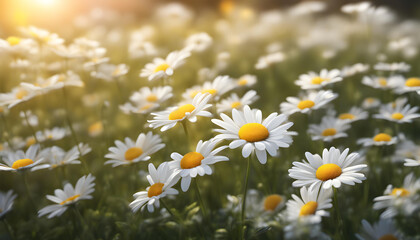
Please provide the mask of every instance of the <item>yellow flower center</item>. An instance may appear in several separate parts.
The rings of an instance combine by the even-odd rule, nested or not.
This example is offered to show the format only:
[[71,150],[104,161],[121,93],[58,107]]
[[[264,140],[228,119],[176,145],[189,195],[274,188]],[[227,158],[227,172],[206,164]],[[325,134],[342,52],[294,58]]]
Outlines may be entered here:
[[386,234],[382,236],[377,240],[398,240],[398,238],[391,234]]
[[318,76],[313,78],[312,77],[311,83],[315,85],[318,85],[325,81],[326,80]]
[[337,132],[335,128],[328,128],[324,130],[323,129],[322,136],[332,136],[336,134]]
[[16,98],[18,99],[22,99],[29,94],[28,93],[26,90],[20,89],[15,95]]
[[201,165],[201,161],[205,158],[204,157],[201,153],[195,152],[190,152],[186,154],[185,154],[183,158],[181,160],[180,165],[182,169],[190,169]]
[[94,123],[91,125],[90,125],[88,130],[89,134],[98,134],[102,132],[103,130],[103,125],[101,121],[97,121],[99,122]]
[[146,100],[149,102],[156,102],[158,99],[156,95],[154,94],[150,94],[150,95],[146,97]]
[[209,94],[213,95],[217,93],[217,90],[215,89],[205,89],[200,92],[204,94],[206,93],[210,93]]
[[246,140],[248,142],[256,142],[264,140],[269,137],[269,132],[267,128],[261,124],[257,123],[247,123],[240,128],[238,134],[240,139]]
[[391,195],[397,196],[401,196],[404,197],[409,195],[410,193],[411,192],[404,188],[394,188],[391,193]]
[[366,98],[366,100],[365,98],[366,102],[371,104],[375,102],[375,99],[373,98]]
[[299,103],[297,106],[298,108],[302,110],[304,109],[313,107],[316,104],[313,101],[309,100],[304,100],[300,102]]
[[384,87],[387,86],[387,80],[385,78],[382,78],[378,79],[378,81],[379,85]]
[[154,105],[150,103],[147,104],[145,104],[145,105],[140,107],[139,109],[140,111],[144,111],[149,109]]
[[121,69],[117,68],[112,72],[112,76],[116,76],[120,74],[121,73]]
[[272,195],[267,196],[264,201],[264,209],[267,211],[274,211],[277,207],[282,201],[282,197],[280,195],[276,194],[272,194]]
[[336,178],[342,174],[342,170],[341,167],[336,164],[330,163],[326,164],[324,164],[317,169],[316,173],[316,177],[320,180],[325,181]]
[[17,169],[28,166],[29,165],[34,163],[32,159],[20,159],[16,161],[15,161],[12,166],[13,169]]
[[80,194],[75,195],[73,196],[68,198],[60,203],[60,205],[63,205],[71,201],[73,201],[80,197]]
[[406,86],[409,87],[420,87],[420,79],[418,78],[409,78],[405,83]]
[[348,113],[344,113],[339,115],[339,119],[344,120],[348,120],[346,119],[352,120],[356,117],[352,114]]
[[155,68],[154,73],[161,71],[165,71],[170,67],[167,63],[163,63],[159,65]]
[[404,115],[400,113],[394,113],[391,115],[391,119],[392,118],[396,120],[400,120],[405,117],[404,116]]
[[126,151],[124,156],[126,160],[131,161],[143,154],[143,150],[141,148],[137,147],[133,147],[126,150]]
[[248,80],[246,79],[241,79],[236,83],[240,86],[245,86],[248,82]]
[[318,206],[317,202],[313,201],[309,201],[301,207],[300,211],[299,216],[303,216],[312,215],[316,212]]
[[186,113],[190,113],[195,110],[195,107],[191,104],[186,104],[182,106],[180,106],[180,107],[169,114],[169,120],[177,120],[181,119],[185,117]]
[[378,134],[372,139],[376,142],[383,142],[383,141],[387,142],[391,141],[391,136],[387,134],[384,133],[380,133]]
[[26,142],[26,146],[28,147],[36,143],[36,139],[33,137],[29,137],[31,138],[28,138]]
[[6,39],[8,43],[12,46],[14,46],[20,43],[21,42],[21,38],[13,36],[11,36]]
[[150,187],[148,191],[148,197],[151,198],[151,197],[160,195],[162,192],[162,191],[164,184],[162,183],[156,183],[151,186]]
[[238,101],[235,102],[234,102],[231,104],[231,108],[236,108],[240,106],[242,104]]

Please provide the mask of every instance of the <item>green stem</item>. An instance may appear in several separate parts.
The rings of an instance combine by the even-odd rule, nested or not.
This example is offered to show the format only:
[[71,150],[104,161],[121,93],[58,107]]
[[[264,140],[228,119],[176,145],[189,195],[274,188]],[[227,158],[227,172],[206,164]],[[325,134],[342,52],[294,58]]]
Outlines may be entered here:
[[163,199],[159,199],[160,202],[168,212],[174,220],[181,224],[182,223],[182,219],[178,216],[171,210]]
[[241,222],[240,235],[240,239],[244,239],[243,238],[245,223],[246,204],[247,191],[250,168],[251,155],[247,159],[247,165],[245,177],[245,183],[244,190],[242,198],[241,215]]
[[334,186],[333,188],[334,195],[333,197],[333,201],[335,216],[335,224],[337,225],[335,233],[335,238],[333,239],[342,239],[343,235],[344,237],[343,230],[343,224],[338,204],[337,190]]
[[191,141],[189,133],[187,124],[186,119],[185,119],[181,121],[184,131],[185,134],[187,139],[188,144],[188,148],[191,148],[191,145],[192,141]]
[[15,238],[16,240],[16,235],[15,237],[14,232],[12,228],[5,218],[3,218],[3,222],[7,231],[10,236],[10,238],[14,240]]
[[194,179],[196,194],[200,205],[200,208],[203,214],[203,218],[206,219],[207,219],[207,213],[202,197],[199,189],[198,182],[197,178]]
[[23,179],[26,192],[28,196],[28,201],[29,199],[30,204],[33,208],[34,211],[37,212],[36,207],[34,203],[33,199],[31,195],[29,186],[26,175],[26,170],[23,170],[22,175]]
[[87,226],[88,231],[89,239],[95,239],[91,231],[89,226],[82,215],[77,207],[77,205],[75,205],[74,204],[73,209],[75,213],[80,222],[81,235],[84,236],[85,236],[84,231],[85,233],[85,226]]

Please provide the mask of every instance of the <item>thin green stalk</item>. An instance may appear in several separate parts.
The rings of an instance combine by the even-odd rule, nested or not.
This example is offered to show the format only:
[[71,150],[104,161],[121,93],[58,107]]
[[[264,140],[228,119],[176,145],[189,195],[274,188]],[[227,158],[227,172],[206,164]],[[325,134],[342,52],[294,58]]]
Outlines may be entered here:
[[342,239],[343,235],[344,237],[343,228],[343,224],[338,204],[337,190],[334,186],[333,189],[334,194],[333,198],[333,202],[335,215],[335,222],[337,225],[337,226],[335,230],[335,238],[333,239]]
[[199,188],[198,183],[198,181],[196,177],[194,180],[195,189],[196,193],[200,206],[200,208],[203,214],[203,218],[206,219],[207,219],[207,211],[204,204]]
[[86,237],[84,233],[85,233],[85,226],[87,226],[88,231],[89,239],[95,239],[91,231],[89,226],[82,215],[77,207],[77,205],[74,205],[73,208],[74,212],[78,219],[79,219],[80,223],[81,232],[83,237]]
[[23,169],[22,176],[24,183],[25,189],[28,196],[28,201],[29,199],[30,204],[33,208],[34,211],[37,212],[36,207],[34,203],[34,201],[31,195],[29,186],[26,175],[26,170],[24,170]]
[[181,121],[184,131],[185,134],[187,139],[188,144],[188,148],[191,148],[191,145],[192,141],[191,141],[189,133],[187,123],[185,118],[183,121]]
[[245,183],[244,190],[242,198],[241,215],[241,222],[240,235],[240,239],[243,239],[244,230],[245,222],[246,205],[246,201],[247,193],[248,183],[250,168],[251,154],[247,159],[247,166],[245,176]]
[[15,238],[16,240],[16,237],[12,228],[5,218],[3,218],[3,222],[7,231],[10,236],[10,238],[14,240]]

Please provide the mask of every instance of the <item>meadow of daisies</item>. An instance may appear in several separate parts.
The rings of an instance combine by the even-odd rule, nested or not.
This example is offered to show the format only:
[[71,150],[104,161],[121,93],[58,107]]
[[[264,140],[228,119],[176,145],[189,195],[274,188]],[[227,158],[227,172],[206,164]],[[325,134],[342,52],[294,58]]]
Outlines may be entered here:
[[177,2],[157,6],[148,17],[140,19],[110,10],[98,9],[78,17],[63,32],[32,26],[16,27],[15,32],[0,37],[0,239],[364,239],[369,240],[420,239],[420,110],[420,58],[419,53],[420,21],[401,17],[391,9],[366,2],[345,5],[333,12],[326,2],[309,1],[287,8],[263,11],[231,1],[222,1],[218,9],[195,11]]

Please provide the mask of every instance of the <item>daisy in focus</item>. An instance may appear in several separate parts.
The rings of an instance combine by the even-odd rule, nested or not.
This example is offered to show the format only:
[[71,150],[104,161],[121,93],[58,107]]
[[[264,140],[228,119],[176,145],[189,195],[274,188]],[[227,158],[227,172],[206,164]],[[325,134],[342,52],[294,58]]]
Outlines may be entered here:
[[40,154],[39,153],[39,146],[40,145],[36,144],[35,145],[31,145],[26,152],[19,150],[15,152],[10,151],[7,154],[3,159],[3,161],[7,164],[1,164],[0,162],[0,170],[3,171],[13,171],[15,172],[30,169],[39,164],[44,160]]
[[394,122],[399,123],[410,123],[415,119],[420,117],[420,114],[416,113],[418,109],[418,107],[413,107],[412,108],[410,104],[403,105],[406,101],[406,99],[404,99],[403,104],[390,103],[385,105],[381,106],[379,110],[379,113],[374,115],[373,118],[383,119]]
[[314,124],[310,124],[309,126],[308,133],[312,135],[312,140],[316,141],[317,140],[321,140],[327,142],[331,142],[333,139],[345,137],[349,136],[344,132],[350,128],[350,126],[348,122],[342,121],[334,117],[328,116],[322,118],[321,123],[318,125]]
[[305,113],[309,113],[313,110],[319,109],[339,96],[338,95],[329,90],[322,90],[318,92],[311,92],[307,95],[299,98],[293,97],[286,97],[287,102],[280,103],[280,108],[281,112],[287,115],[293,114],[297,112]]
[[81,200],[88,199],[92,199],[91,195],[94,191],[95,182],[92,182],[96,179],[90,174],[82,177],[77,181],[75,188],[69,183],[65,184],[63,189],[56,189],[54,192],[55,195],[47,195],[47,199],[55,203],[55,204],[47,206],[38,211],[38,216],[41,217],[48,214],[48,218],[51,218],[61,216],[68,208],[70,206]]
[[229,112],[233,110],[231,109],[236,109],[240,110],[246,105],[250,105],[259,99],[259,96],[258,96],[256,91],[252,90],[250,90],[243,95],[241,99],[236,93],[232,93],[229,97],[220,101],[221,102],[216,104],[218,113],[225,112]]
[[172,187],[179,181],[179,173],[175,171],[171,170],[167,162],[164,162],[156,169],[152,163],[149,164],[149,175],[146,177],[150,185],[145,191],[138,192],[134,194],[135,200],[129,204],[133,212],[137,212],[141,207],[142,211],[147,205],[148,212],[153,212],[155,207],[158,208],[160,207],[159,199],[162,198],[173,195],[177,195],[178,191]]
[[232,110],[232,119],[225,114],[220,114],[222,120],[212,119],[213,123],[223,128],[214,130],[219,133],[221,133],[214,138],[219,139],[233,140],[228,146],[233,149],[243,146],[242,151],[242,156],[246,158],[250,156],[252,152],[255,152],[258,159],[261,164],[265,164],[267,161],[267,152],[272,156],[276,156],[278,148],[287,148],[292,142],[291,136],[293,133],[287,130],[294,124],[291,122],[284,123],[288,120],[284,114],[272,113],[264,120],[262,120],[262,111],[255,109],[251,110],[247,104],[241,112],[235,109]]
[[117,140],[115,142],[116,147],[110,147],[108,150],[111,152],[104,156],[109,159],[105,164],[112,164],[112,167],[136,163],[142,161],[147,161],[151,158],[150,155],[162,149],[165,145],[162,141],[159,135],[155,135],[151,132],[146,133],[148,134],[141,133],[135,142],[126,136],[124,142]]
[[177,123],[182,121],[186,119],[191,122],[197,122],[197,116],[211,117],[213,115],[207,111],[205,111],[213,105],[206,103],[211,99],[211,94],[204,94],[198,93],[194,98],[191,103],[184,104],[178,107],[171,107],[163,111],[151,114],[155,116],[153,120],[148,120],[150,128],[157,128],[161,127],[162,132],[174,127]]
[[295,81],[295,84],[301,87],[301,89],[307,90],[314,89],[319,89],[336,82],[342,81],[341,73],[340,70],[336,69],[330,70],[330,71],[326,69],[322,69],[320,73],[310,72],[309,73],[300,75],[298,80]]
[[173,75],[175,69],[179,67],[185,63],[185,59],[190,56],[190,52],[186,51],[176,51],[169,53],[166,59],[159,58],[155,58],[152,63],[146,64],[144,68],[141,70],[140,77],[144,77],[151,81],[163,78],[167,78]]
[[197,145],[196,150],[188,153],[183,156],[180,154],[175,152],[170,155],[173,161],[169,162],[170,167],[178,171],[181,178],[181,187],[182,191],[186,192],[190,185],[191,179],[196,177],[198,173],[198,175],[202,176],[206,175],[212,175],[212,170],[210,166],[218,162],[223,161],[228,161],[229,159],[225,156],[217,156],[218,153],[228,147],[224,146],[214,149],[216,145],[221,140],[214,140],[204,141],[200,140]]
[[324,148],[322,156],[316,154],[314,155],[308,152],[304,153],[308,161],[298,162],[293,162],[293,167],[289,171],[289,176],[297,180],[292,183],[293,187],[297,187],[310,186],[309,190],[317,189],[321,187],[325,189],[336,188],[340,188],[341,184],[354,185],[361,182],[366,179],[363,173],[359,172],[368,166],[365,164],[360,164],[361,159],[358,153],[353,153],[349,154],[349,149],[347,148],[342,152],[338,149],[331,147],[329,150]]

